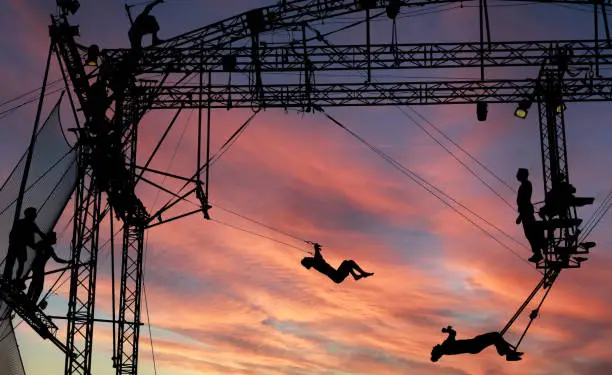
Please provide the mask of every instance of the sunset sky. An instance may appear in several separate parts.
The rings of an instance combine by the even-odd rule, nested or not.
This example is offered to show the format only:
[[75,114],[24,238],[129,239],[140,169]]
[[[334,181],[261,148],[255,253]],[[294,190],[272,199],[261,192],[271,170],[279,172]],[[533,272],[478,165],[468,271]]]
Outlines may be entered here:
[[[488,227],[509,249],[496,242],[388,164],[322,115],[268,110],[257,115],[243,136],[211,169],[211,215],[219,221],[289,244],[284,244],[195,216],[148,230],[145,282],[157,374],[175,375],[348,375],[414,374],[419,375],[606,375],[612,373],[612,297],[610,216],[605,217],[589,239],[599,243],[581,269],[564,271],[521,347],[525,354],[521,362],[507,362],[490,348],[478,355],[446,356],[434,364],[428,359],[432,347],[446,338],[439,329],[452,324],[461,338],[501,330],[540,279],[533,265],[524,263],[530,254],[520,226],[515,225],[516,212],[484,186],[419,127],[425,128],[514,206],[515,192],[496,180],[436,131],[437,127],[516,190],[515,170],[521,166],[531,169],[535,202],[543,200],[540,145],[535,105],[526,121],[514,117],[512,104],[490,104],[488,122],[477,122],[474,106],[381,107],[331,108],[328,112],[370,142],[516,239],[517,243]],[[54,3],[50,0],[0,0],[0,104],[40,86],[49,42],[47,28]],[[608,167],[612,162],[609,103],[569,103],[566,115],[570,176],[580,195],[596,197],[596,205],[579,210],[585,221],[612,188]],[[500,7],[501,1],[490,1],[493,40],[590,39],[592,15],[581,8],[534,4]],[[477,2],[465,2],[463,6],[438,6],[398,22],[401,43],[478,40]],[[226,0],[222,1],[167,0],[153,11],[161,25],[160,38],[168,38],[259,6],[274,5],[274,1]],[[80,43],[110,48],[127,47],[129,23],[121,0],[84,1],[73,21],[81,26]],[[186,176],[195,173],[197,111],[185,111],[151,167]],[[35,102],[0,118],[0,177],[4,180],[27,146],[36,110]],[[63,374],[64,355],[24,324],[16,329],[27,374]],[[375,275],[362,281],[349,279],[339,285],[299,264],[309,246],[297,239],[318,241],[328,262],[335,266],[350,258]],[[174,112],[157,111],[144,118],[140,130],[140,160],[146,160]],[[253,113],[249,110],[214,111],[212,145],[214,151]],[[111,317],[110,259],[108,246],[100,251],[96,313],[99,318]],[[93,374],[111,375],[112,333],[108,326],[98,325],[95,334]],[[140,374],[155,375],[148,325],[141,328]],[[147,208],[159,208],[169,196],[144,186],[139,192]],[[51,300],[49,314],[66,314],[66,283]],[[451,79],[474,77],[475,72],[451,70],[418,73]],[[391,42],[391,22],[374,25],[379,41]],[[70,231],[66,231],[56,251],[66,257]],[[527,320],[523,316],[508,337],[514,343]],[[55,84],[45,106],[45,115],[60,95]],[[74,126],[67,104],[61,111],[65,129]],[[534,69],[508,71],[511,76],[534,77]],[[231,214],[230,210],[275,228],[277,232]],[[363,43],[363,35],[344,34],[347,42]],[[338,27],[363,16],[356,14],[336,21]],[[62,77],[54,61],[50,81]],[[177,187],[170,179],[154,179],[173,189]],[[185,203],[177,212],[191,210],[194,206]],[[20,101],[0,106],[4,111]],[[492,76],[505,77],[499,69]]]

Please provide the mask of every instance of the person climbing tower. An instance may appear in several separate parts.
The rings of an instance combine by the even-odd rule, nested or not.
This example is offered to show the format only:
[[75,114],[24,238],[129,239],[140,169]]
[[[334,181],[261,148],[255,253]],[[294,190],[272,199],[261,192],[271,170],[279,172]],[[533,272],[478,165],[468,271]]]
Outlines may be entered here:
[[[22,278],[26,260],[27,260],[27,246],[34,248],[35,244],[35,233],[44,238],[44,233],[38,227],[35,222],[37,215],[37,210],[33,207],[29,207],[24,210],[24,218],[18,220],[14,225],[9,235],[9,244],[3,276],[4,280],[18,280]],[[14,279],[13,276],[13,270],[15,261],[19,263]]]
[[544,229],[540,222],[536,221],[533,204],[531,203],[532,191],[532,185],[529,179],[529,171],[525,168],[519,168],[516,175],[517,180],[521,183],[517,195],[518,216],[516,220],[517,225],[522,223],[525,236],[530,244],[533,255],[528,260],[536,263],[543,259],[542,251],[545,249],[546,241],[544,233]]
[[55,232],[51,232],[44,238],[35,244],[34,249],[36,252],[31,268],[32,274],[32,279],[28,288],[27,295],[35,305],[37,304],[44,285],[45,267],[49,259],[52,258],[57,262],[61,264],[67,264],[71,261],[58,258],[52,246],[56,244],[57,238]]
[[306,257],[302,259],[301,264],[307,269],[313,268],[323,274],[329,277],[333,281],[338,284],[344,281],[344,280],[349,274],[352,275],[355,280],[372,276],[374,273],[366,272],[362,269],[352,260],[344,260],[338,268],[337,270],[335,269],[325,261],[320,252],[322,246],[318,244],[314,244],[314,251],[315,249],[314,257]]
[[469,354],[477,354],[487,347],[494,345],[497,351],[500,356],[506,356],[506,361],[521,361],[522,352],[518,352],[507,342],[503,338],[499,332],[492,332],[479,335],[471,339],[461,340],[456,340],[457,332],[450,326],[445,328],[442,328],[442,332],[448,334],[448,338],[444,342],[433,347],[431,354],[431,361],[436,362],[444,355]]
[[155,6],[164,2],[164,0],[156,0],[146,6],[142,13],[135,19],[128,33],[132,49],[138,52],[142,49],[142,39],[144,35],[152,34],[152,45],[156,45],[162,43],[157,34],[160,29],[159,25],[155,17],[149,14]]

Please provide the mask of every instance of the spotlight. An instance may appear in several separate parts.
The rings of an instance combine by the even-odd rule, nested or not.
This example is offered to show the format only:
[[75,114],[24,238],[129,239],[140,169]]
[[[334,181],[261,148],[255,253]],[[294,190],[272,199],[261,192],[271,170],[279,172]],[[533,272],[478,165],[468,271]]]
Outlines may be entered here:
[[556,107],[556,112],[557,114],[561,114],[563,112],[567,109],[566,105],[562,102]]
[[100,51],[98,45],[92,44],[88,49],[87,58],[85,63],[87,66],[94,67],[98,66],[98,59],[100,55]]
[[476,101],[477,107],[477,117],[478,121],[482,122],[486,121],[488,112],[488,104],[484,102],[478,101],[477,103]]
[[515,110],[514,115],[519,118],[524,119],[526,118],[530,107],[531,107],[532,102],[528,100],[524,100],[520,102],[519,102],[517,107]]
[[61,9],[62,13],[67,14],[75,14],[78,10],[80,8],[80,4],[78,0],[56,0],[56,2],[57,6]]

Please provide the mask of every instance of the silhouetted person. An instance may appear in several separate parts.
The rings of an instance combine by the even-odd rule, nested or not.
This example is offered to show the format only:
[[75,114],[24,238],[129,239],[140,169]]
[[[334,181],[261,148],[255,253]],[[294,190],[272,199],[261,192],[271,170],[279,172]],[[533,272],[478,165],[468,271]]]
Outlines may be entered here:
[[546,242],[543,226],[536,220],[533,205],[531,202],[532,192],[532,185],[528,178],[529,174],[528,169],[524,168],[519,168],[516,176],[517,180],[521,182],[517,195],[517,203],[519,215],[516,220],[516,224],[522,223],[525,235],[530,244],[533,255],[529,260],[536,263],[543,259],[542,252],[545,248]]
[[4,280],[9,280],[13,279],[13,271],[15,260],[19,264],[14,279],[22,279],[24,267],[27,259],[27,246],[35,247],[35,234],[39,234],[44,239],[44,235],[35,222],[38,213],[34,207],[29,207],[24,210],[24,218],[18,220],[14,225],[9,235],[9,244],[3,276]]
[[165,2],[162,0],[156,0],[146,6],[142,13],[136,18],[128,33],[132,49],[135,51],[140,51],[142,47],[142,39],[144,35],[152,34],[152,44],[157,45],[162,41],[158,38],[157,34],[160,28],[155,17],[149,14],[154,7],[159,4]]
[[593,204],[595,198],[581,197],[577,197],[574,195],[576,192],[576,188],[567,181],[565,175],[561,174],[559,176],[559,183],[555,186],[552,187],[550,191],[545,194],[545,204],[539,211],[539,215],[544,219],[548,218],[549,219],[555,216],[561,216],[566,213],[570,206],[577,207]]
[[[320,244],[314,244],[315,253],[313,257],[306,257],[302,259],[301,263],[305,268],[310,269],[311,267],[323,274],[327,275],[334,282],[340,284],[350,274],[356,280],[374,275],[374,273],[369,273],[360,268],[353,260],[347,260],[343,261],[337,270],[335,269],[325,261],[320,252],[321,248]],[[358,274],[354,271],[360,272]]]
[[434,346],[431,353],[431,361],[436,362],[444,355],[469,354],[477,354],[487,347],[494,345],[497,351],[500,356],[506,356],[506,361],[517,361],[521,360],[522,352],[517,352],[509,343],[505,341],[500,333],[494,332],[479,335],[471,339],[461,340],[456,340],[456,331],[450,326],[442,329],[442,333],[448,333],[448,338],[441,344]]
[[53,245],[55,245],[57,240],[55,232],[51,232],[42,240],[36,243],[34,247],[36,254],[33,261],[31,269],[32,271],[32,278],[27,293],[27,295],[35,305],[37,303],[44,286],[45,270],[46,264],[51,257],[57,262],[63,264],[69,263],[69,260],[65,260],[58,257],[53,249]]
[[106,113],[111,103],[107,91],[107,80],[103,77],[99,77],[91,86],[88,92],[88,103],[90,119],[90,130],[95,134],[103,133],[106,123]]

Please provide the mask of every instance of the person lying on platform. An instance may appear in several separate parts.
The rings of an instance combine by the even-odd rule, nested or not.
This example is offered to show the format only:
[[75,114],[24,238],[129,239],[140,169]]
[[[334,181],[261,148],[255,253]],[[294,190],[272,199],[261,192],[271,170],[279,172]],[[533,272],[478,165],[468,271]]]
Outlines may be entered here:
[[67,264],[71,261],[59,258],[53,248],[57,241],[56,232],[51,232],[42,240],[36,243],[34,247],[36,254],[33,261],[31,269],[32,273],[32,278],[27,293],[27,295],[34,304],[37,304],[43,289],[45,273],[45,267],[49,259],[52,258],[58,263],[63,264]]
[[448,333],[448,338],[441,344],[434,346],[431,353],[431,361],[436,362],[444,355],[469,354],[477,354],[487,347],[494,345],[497,351],[500,356],[506,356],[506,361],[517,361],[521,360],[522,352],[517,352],[509,343],[505,341],[500,333],[494,332],[479,335],[471,339],[461,340],[456,340],[456,331],[450,326],[442,329],[442,333]]
[[527,260],[536,263],[543,259],[542,252],[546,245],[546,239],[544,233],[544,229],[540,222],[536,221],[533,204],[531,203],[532,191],[532,185],[528,178],[530,172],[525,168],[519,168],[516,175],[517,180],[521,183],[517,195],[517,203],[519,215],[516,220],[516,224],[522,223],[525,235],[530,244],[533,256]]
[[162,42],[158,37],[157,34],[160,28],[155,17],[149,14],[154,7],[159,4],[164,2],[164,0],[156,0],[146,6],[142,13],[136,18],[128,33],[132,49],[139,52],[142,47],[142,37],[147,34],[152,34],[152,44],[156,45]]
[[314,251],[315,249],[314,257],[306,257],[302,259],[301,264],[307,269],[313,268],[323,274],[327,276],[336,283],[341,283],[349,274],[352,275],[355,280],[372,276],[374,273],[366,272],[362,269],[352,260],[344,260],[336,271],[335,269],[325,261],[320,252],[322,247],[318,244],[314,244]]
[[35,247],[35,233],[44,238],[45,235],[38,227],[35,222],[37,215],[37,210],[33,207],[29,207],[24,210],[24,218],[18,220],[14,225],[9,235],[9,244],[3,276],[4,280],[9,280],[13,279],[13,270],[15,261],[18,261],[18,267],[15,275],[14,280],[20,280],[23,276],[24,267],[27,259],[27,247]]

